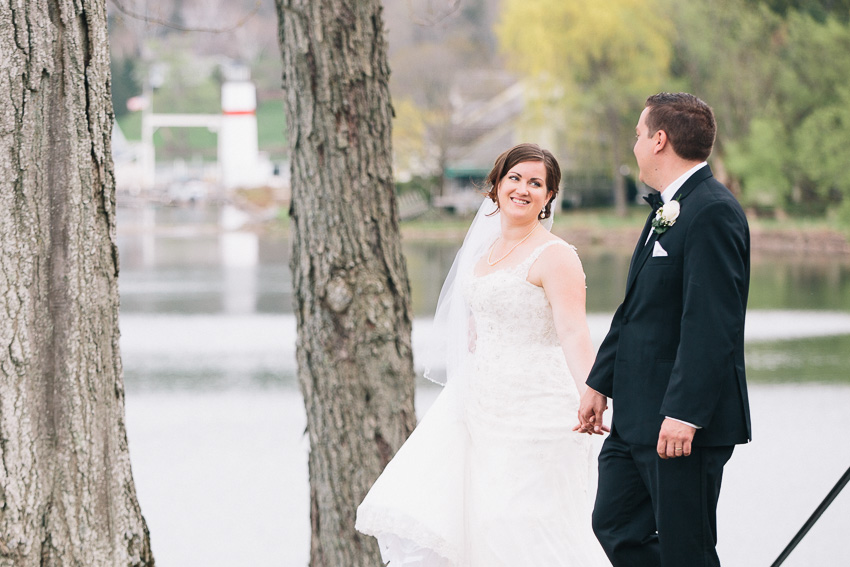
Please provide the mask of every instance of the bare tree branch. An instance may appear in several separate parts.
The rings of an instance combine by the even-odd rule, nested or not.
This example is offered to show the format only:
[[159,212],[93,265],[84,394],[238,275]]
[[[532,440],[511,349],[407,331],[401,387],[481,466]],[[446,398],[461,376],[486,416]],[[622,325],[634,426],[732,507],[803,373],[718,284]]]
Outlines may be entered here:
[[234,24],[230,26],[222,28],[199,28],[184,26],[160,19],[146,16],[133,11],[125,7],[120,0],[109,0],[120,12],[129,17],[135,19],[148,23],[161,26],[180,31],[211,33],[224,33],[232,31],[241,27],[249,20],[257,14],[261,6],[261,0],[257,0],[252,10]]

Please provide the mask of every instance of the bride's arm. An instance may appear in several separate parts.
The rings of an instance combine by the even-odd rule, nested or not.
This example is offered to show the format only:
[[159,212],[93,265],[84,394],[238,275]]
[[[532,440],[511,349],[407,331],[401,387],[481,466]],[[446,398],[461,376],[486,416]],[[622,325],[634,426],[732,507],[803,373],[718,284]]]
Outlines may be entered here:
[[550,246],[535,263],[537,274],[552,309],[555,326],[567,363],[580,395],[584,393],[586,386],[585,382],[593,364],[595,355],[586,318],[586,292],[585,277],[580,260],[573,249],[562,246]]

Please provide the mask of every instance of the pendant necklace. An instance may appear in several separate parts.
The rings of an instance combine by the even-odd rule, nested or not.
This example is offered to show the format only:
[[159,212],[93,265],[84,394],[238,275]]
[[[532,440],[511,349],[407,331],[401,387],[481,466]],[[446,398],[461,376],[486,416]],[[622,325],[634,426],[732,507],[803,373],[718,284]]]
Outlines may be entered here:
[[540,224],[538,221],[535,225],[528,234],[527,234],[515,244],[503,255],[494,261],[492,259],[492,254],[496,246],[491,247],[487,258],[487,262],[488,266],[493,266],[499,262],[503,260],[515,249],[530,237],[534,232]]

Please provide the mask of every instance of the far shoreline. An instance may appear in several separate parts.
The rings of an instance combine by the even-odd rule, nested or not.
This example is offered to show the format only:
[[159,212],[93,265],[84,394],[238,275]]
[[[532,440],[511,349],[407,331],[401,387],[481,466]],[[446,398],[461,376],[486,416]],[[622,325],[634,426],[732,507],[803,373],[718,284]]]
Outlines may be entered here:
[[[826,219],[810,218],[788,218],[781,220],[761,218],[749,214],[752,254],[769,256],[774,255],[795,255],[850,258],[850,229],[844,229]],[[610,209],[575,209],[556,214],[552,232],[579,248],[600,247],[630,254],[645,222],[648,209],[644,207],[632,207],[625,217],[619,217]],[[246,214],[247,218],[237,227],[225,227],[214,219],[188,226],[160,226],[123,220],[117,224],[118,234],[153,233],[166,235],[213,234],[236,229],[262,232],[289,233],[290,227],[288,208],[278,204],[262,207],[246,207],[244,202],[232,205]],[[432,210],[419,217],[402,220],[399,226],[403,242],[434,242],[455,243],[460,247],[473,215],[453,215]],[[135,209],[135,205],[118,208]],[[192,204],[176,208],[193,208]]]
[[[847,232],[831,226],[826,221],[803,219],[783,222],[749,218],[752,254],[769,255],[806,255],[850,257],[850,242]],[[600,247],[631,251],[641,231],[645,218],[642,211],[633,211],[625,218],[618,217],[612,212],[579,210],[556,215],[552,232],[577,247]],[[400,226],[402,240],[407,242],[426,241],[462,242],[471,218],[461,217],[445,217],[437,220],[424,220],[416,219],[401,221]]]

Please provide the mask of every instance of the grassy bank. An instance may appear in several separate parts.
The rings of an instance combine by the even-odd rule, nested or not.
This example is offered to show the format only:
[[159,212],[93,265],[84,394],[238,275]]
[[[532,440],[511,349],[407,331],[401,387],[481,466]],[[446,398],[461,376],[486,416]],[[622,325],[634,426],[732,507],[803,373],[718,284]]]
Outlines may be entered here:
[[[785,254],[850,256],[850,232],[825,219],[796,218],[779,221],[749,217],[753,254]],[[596,246],[627,250],[632,250],[645,221],[647,212],[645,208],[632,208],[625,217],[618,216],[610,209],[583,209],[556,214],[552,230],[555,234],[578,247]],[[422,217],[402,221],[400,227],[403,240],[411,242],[418,241],[428,241],[461,242],[469,227],[473,215],[459,216],[435,213],[430,213]],[[269,228],[287,232],[289,220],[286,216],[286,210],[282,209],[280,215]]]
[[[850,242],[847,231],[824,219],[799,218],[782,220],[749,218],[753,253],[786,253],[850,255]],[[557,214],[554,221],[553,232],[576,246],[603,246],[632,249],[646,219],[647,210],[643,208],[632,208],[624,218],[619,216],[609,209],[582,209]],[[402,238],[413,240],[442,240],[461,241],[466,232],[472,217],[435,216],[403,221],[401,225]]]

